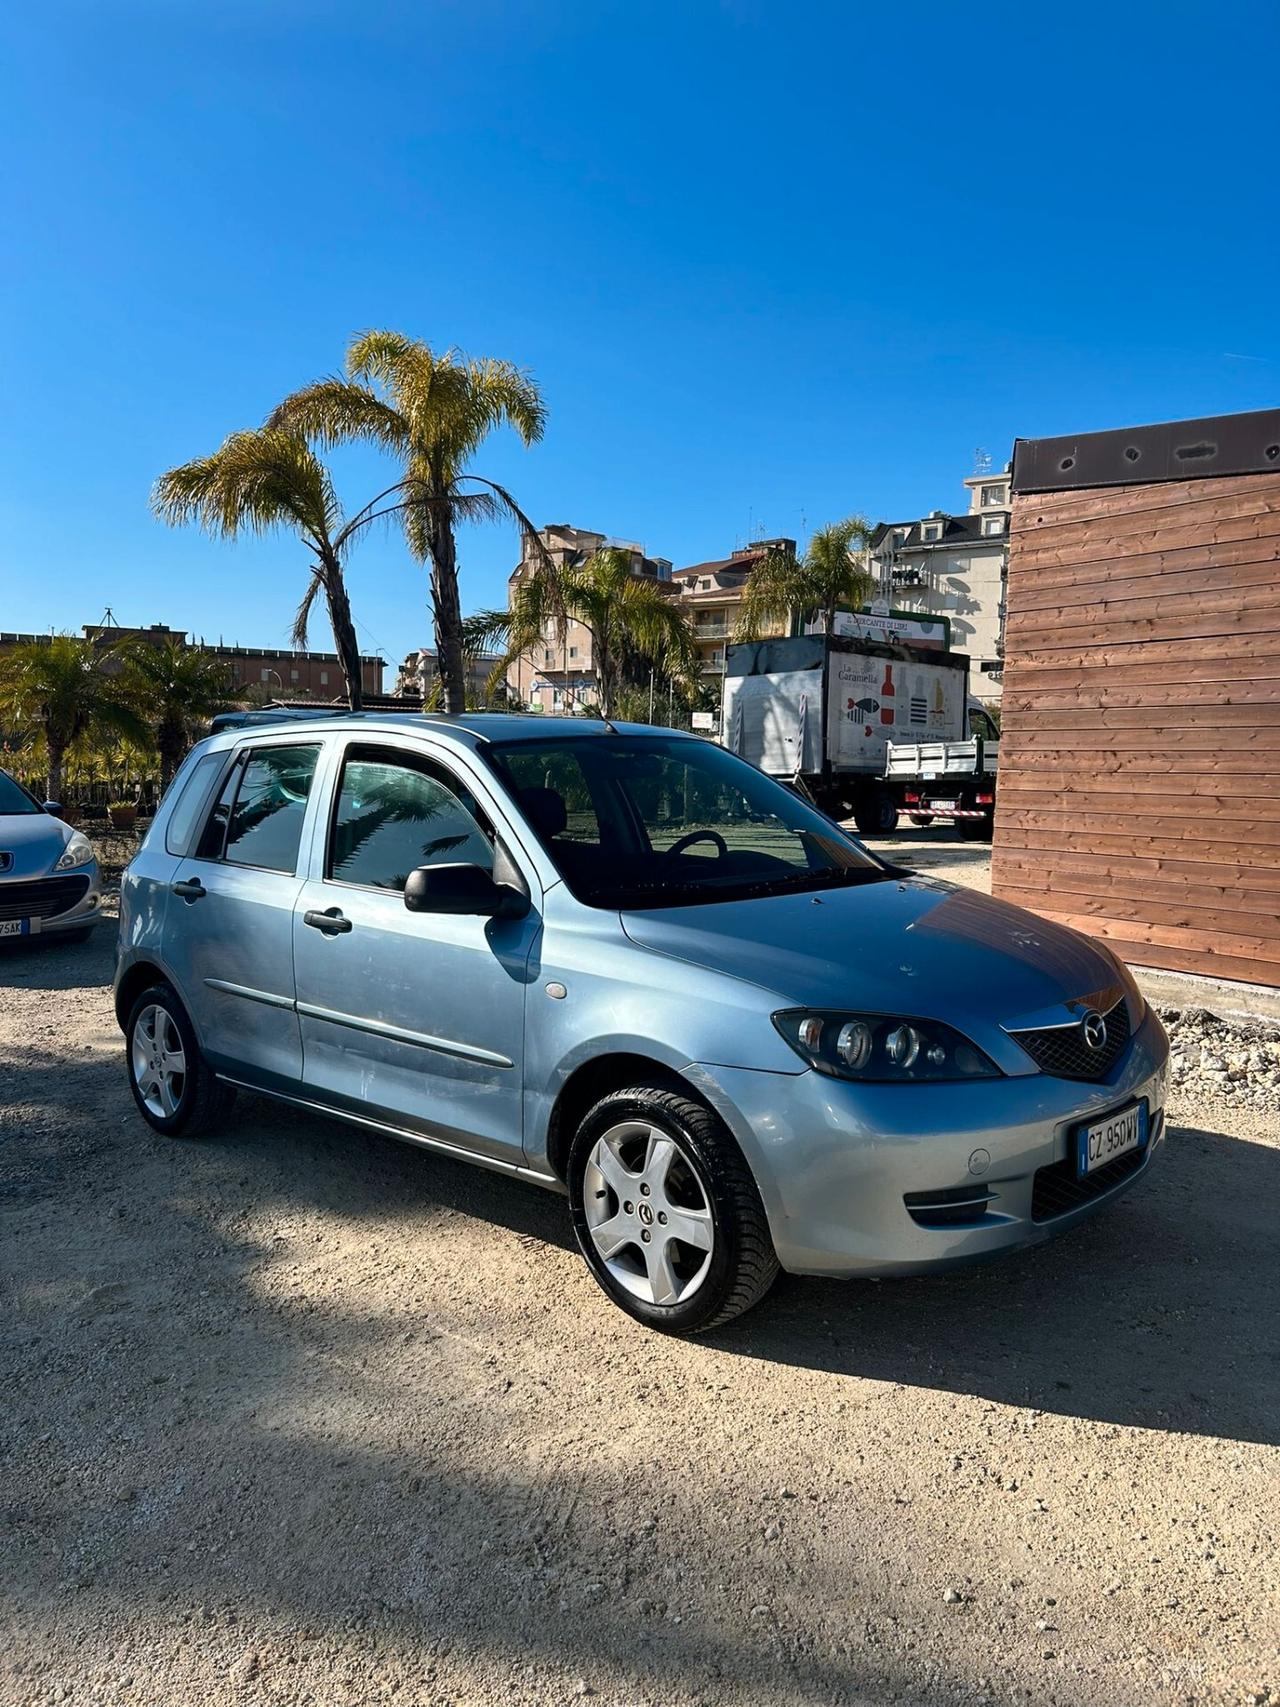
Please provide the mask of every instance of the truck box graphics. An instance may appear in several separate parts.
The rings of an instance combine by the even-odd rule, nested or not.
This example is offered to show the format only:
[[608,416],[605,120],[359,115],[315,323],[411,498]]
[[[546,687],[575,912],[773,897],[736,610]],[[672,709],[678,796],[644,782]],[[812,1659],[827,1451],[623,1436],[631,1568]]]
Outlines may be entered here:
[[832,652],[828,677],[828,756],[834,769],[884,774],[888,742],[911,737],[958,738],[964,734],[966,686],[963,670],[883,656]]
[[966,734],[967,657],[843,636],[803,635],[729,647],[724,688],[722,739],[726,745],[774,776],[842,775],[876,778],[884,774],[890,740],[962,740]]

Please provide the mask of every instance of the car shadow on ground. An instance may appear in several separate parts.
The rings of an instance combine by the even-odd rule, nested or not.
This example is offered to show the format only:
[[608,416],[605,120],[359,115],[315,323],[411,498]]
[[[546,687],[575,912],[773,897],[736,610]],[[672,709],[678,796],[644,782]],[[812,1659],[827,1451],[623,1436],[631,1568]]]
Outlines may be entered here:
[[1270,1147],[1195,1128],[1173,1126],[1147,1177],[1092,1220],[1037,1248],[931,1278],[860,1284],[786,1278],[762,1308],[714,1337],[724,1352],[884,1381],[924,1386],[1101,1422],[1280,1444],[1280,1345],[1275,1330],[1274,1205],[1280,1197],[1280,1153]]
[[[1119,1424],[1280,1444],[1280,1354],[1274,1330],[1273,1207],[1280,1198],[1280,1153],[1267,1146],[1197,1129],[1173,1127],[1144,1180],[1086,1224],[1031,1250],[932,1278],[875,1282],[783,1277],[774,1293],[750,1314],[709,1337],[720,1351],[859,1377],[979,1395],[993,1401]],[[244,1098],[239,1133],[208,1141],[234,1155],[238,1178],[251,1150],[271,1150],[273,1177],[287,1176],[289,1192],[367,1219],[441,1208],[492,1223],[577,1256],[564,1199],[516,1181],[264,1100]]]
[[[1173,1125],[1146,1178],[1084,1225],[1025,1253],[929,1279],[832,1282],[786,1277],[761,1307],[711,1337],[723,1352],[876,1380],[946,1390],[1098,1421],[1280,1444],[1280,1346],[1275,1331],[1274,1204],[1280,1200],[1280,1150],[1218,1132]],[[225,1131],[202,1141],[188,1159],[226,1213],[313,1203],[371,1221],[444,1210],[495,1224],[577,1259],[564,1199],[517,1180],[452,1161],[341,1122],[242,1094]],[[129,1098],[121,1060],[89,1054],[71,1061],[31,1048],[0,1065],[2,1104],[40,1108],[46,1118],[20,1149],[17,1197],[54,1192],[72,1164],[76,1110],[95,1105],[111,1114],[83,1133],[84,1144],[164,1145],[144,1127]],[[23,956],[50,991],[103,980],[102,933],[84,948]]]

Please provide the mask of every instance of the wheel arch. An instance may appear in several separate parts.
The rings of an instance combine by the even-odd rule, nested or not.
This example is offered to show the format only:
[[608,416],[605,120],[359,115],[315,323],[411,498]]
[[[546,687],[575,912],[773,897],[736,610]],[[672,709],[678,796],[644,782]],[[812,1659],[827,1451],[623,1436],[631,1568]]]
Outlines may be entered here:
[[[120,976],[116,984],[114,995],[114,1004],[117,1023],[122,1031],[126,1025],[131,1011],[140,994],[146,989],[160,982],[170,987],[181,1002],[182,998],[173,980],[162,966],[152,960],[136,960]],[[183,1007],[190,1021],[190,1013],[184,1001]]]
[[590,1058],[578,1064],[567,1077],[552,1105],[547,1128],[546,1157],[549,1168],[562,1183],[566,1180],[568,1155],[577,1127],[590,1108],[604,1096],[639,1082],[651,1083],[687,1096],[724,1120],[694,1078],[655,1057],[640,1052],[620,1050]]

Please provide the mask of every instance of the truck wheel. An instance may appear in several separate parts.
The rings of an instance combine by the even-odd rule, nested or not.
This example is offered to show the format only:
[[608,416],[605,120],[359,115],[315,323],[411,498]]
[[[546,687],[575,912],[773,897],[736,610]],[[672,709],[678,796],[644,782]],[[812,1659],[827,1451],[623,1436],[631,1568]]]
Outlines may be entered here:
[[672,1334],[689,1334],[719,1326],[759,1303],[773,1283],[779,1269],[758,1189],[743,1157],[717,1116],[700,1103],[658,1084],[639,1083],[605,1096],[584,1118],[570,1150],[567,1177],[574,1228],[580,1248],[598,1283],[617,1305],[646,1325]]
[[914,825],[920,827],[927,827],[933,823],[933,814],[929,813],[911,813],[909,816],[910,822]]
[[816,789],[813,793],[813,801],[819,810],[839,824],[846,815],[844,803],[838,794],[828,789]]
[[856,828],[862,834],[873,834],[888,835],[893,833],[898,824],[898,809],[892,798],[886,794],[877,794],[871,798],[857,802],[853,807],[853,816]]
[[993,821],[989,819],[978,820],[960,819],[958,823],[961,839],[973,842],[991,842],[993,838]]

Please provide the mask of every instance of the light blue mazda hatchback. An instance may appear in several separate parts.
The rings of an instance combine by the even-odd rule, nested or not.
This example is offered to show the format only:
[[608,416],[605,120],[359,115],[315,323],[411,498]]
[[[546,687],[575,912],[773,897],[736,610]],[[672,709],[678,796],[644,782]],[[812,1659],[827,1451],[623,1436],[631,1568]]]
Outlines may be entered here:
[[192,1137],[227,1119],[237,1088],[267,1095],[566,1193],[580,1250],[606,1294],[646,1325],[682,1334],[718,1326],[761,1300],[779,1270],[841,1277],[910,1275],[1018,1249],[1079,1223],[1142,1178],[1163,1138],[1168,1041],[1125,967],[1102,945],[988,897],[887,865],[797,795],[709,741],[665,729],[529,715],[258,717],[208,738],[188,755],[123,883],[115,999],[136,1106],[158,1132]]

